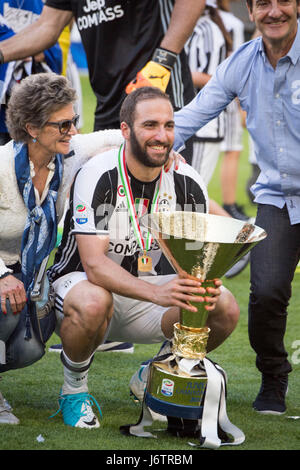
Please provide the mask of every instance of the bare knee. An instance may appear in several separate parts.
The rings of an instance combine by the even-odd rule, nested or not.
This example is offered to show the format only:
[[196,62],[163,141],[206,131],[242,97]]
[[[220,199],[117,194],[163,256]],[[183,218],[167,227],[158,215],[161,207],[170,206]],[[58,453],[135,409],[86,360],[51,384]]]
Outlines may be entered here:
[[208,318],[207,325],[211,330],[209,337],[207,350],[210,351],[216,348],[226,340],[234,330],[236,326],[239,319],[240,311],[239,307],[233,295],[227,290],[226,290],[220,299],[215,310],[211,312]]
[[71,324],[77,328],[85,332],[86,336],[92,338],[96,332],[104,326],[107,326],[110,320],[112,313],[112,297],[110,293],[99,289],[99,293],[96,288],[91,290],[87,290],[84,295],[78,296],[78,298],[74,300],[74,295],[64,306],[64,311],[65,319],[68,319]]
[[79,317],[86,330],[90,330],[93,331],[99,328],[107,319],[108,314],[109,310],[106,305],[100,304],[99,303],[97,298],[92,298],[82,305],[81,304],[81,309]]
[[227,291],[226,294],[222,300],[222,307],[221,305],[222,310],[221,314],[224,322],[228,325],[228,327],[233,329],[236,325],[239,319],[240,313],[240,309],[238,304],[235,298],[231,292]]

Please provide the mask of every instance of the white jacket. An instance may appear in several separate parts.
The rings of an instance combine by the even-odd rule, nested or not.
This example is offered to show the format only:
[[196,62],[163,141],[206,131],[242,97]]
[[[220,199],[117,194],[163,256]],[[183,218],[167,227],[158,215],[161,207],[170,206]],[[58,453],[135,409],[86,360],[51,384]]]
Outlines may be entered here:
[[[6,145],[0,147],[0,276],[8,271],[11,272],[6,266],[12,265],[20,261],[21,251],[21,241],[27,217],[27,209],[18,188],[15,172],[14,162],[13,141],[9,141]],[[81,166],[90,158],[112,147],[119,146],[123,141],[120,130],[106,130],[104,131],[99,131],[88,134],[77,134],[72,138],[70,150],[74,150],[74,155],[64,160],[64,165],[62,182],[58,192],[58,196],[56,204],[57,216],[58,223],[64,214],[65,204],[71,184],[76,173]]]

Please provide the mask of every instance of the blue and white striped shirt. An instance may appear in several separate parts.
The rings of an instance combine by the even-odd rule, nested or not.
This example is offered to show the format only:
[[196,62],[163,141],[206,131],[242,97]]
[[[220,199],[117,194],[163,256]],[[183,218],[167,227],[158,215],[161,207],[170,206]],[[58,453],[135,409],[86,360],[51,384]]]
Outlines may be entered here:
[[175,114],[175,141],[174,148],[181,150],[187,138],[194,134],[197,130],[219,114],[235,97],[239,98],[242,109],[247,112],[247,127],[254,142],[257,161],[261,171],[259,178],[252,188],[257,203],[269,204],[282,208],[286,203],[292,225],[300,222],[300,27],[289,53],[279,60],[275,69],[271,65],[266,55],[261,37],[248,42],[244,44],[218,67],[216,72],[208,83],[189,104]]

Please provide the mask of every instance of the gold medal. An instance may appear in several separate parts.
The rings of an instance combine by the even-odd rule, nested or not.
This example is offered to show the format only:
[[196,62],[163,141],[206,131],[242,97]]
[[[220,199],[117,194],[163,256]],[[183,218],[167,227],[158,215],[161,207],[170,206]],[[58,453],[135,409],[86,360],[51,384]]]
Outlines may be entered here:
[[148,272],[152,270],[152,259],[151,257],[147,255],[146,251],[144,251],[142,255],[138,258],[138,270],[141,272]]

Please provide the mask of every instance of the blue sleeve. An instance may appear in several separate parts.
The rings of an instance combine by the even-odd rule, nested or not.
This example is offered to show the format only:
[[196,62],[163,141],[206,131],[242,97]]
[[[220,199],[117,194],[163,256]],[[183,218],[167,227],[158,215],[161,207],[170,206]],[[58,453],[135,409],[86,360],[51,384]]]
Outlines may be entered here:
[[45,61],[52,71],[58,74],[62,74],[62,51],[58,43],[57,43],[49,49],[44,51],[45,59]]
[[5,24],[1,21],[1,17],[0,19],[0,41],[3,41],[9,38],[15,34],[12,29],[11,29]]
[[[0,43],[4,40],[9,38],[14,35],[14,32],[6,25],[1,21],[1,16],[0,19]],[[4,92],[4,83],[7,71],[8,66],[7,62],[6,64],[0,65],[0,95],[2,101],[2,95]],[[5,109],[0,103],[0,132],[7,132],[7,129],[5,123]]]
[[231,89],[225,88],[225,83],[232,83],[232,81],[228,81],[226,70],[228,71],[226,64],[229,58],[218,66],[216,72],[205,86],[200,91],[193,100],[176,113],[175,114],[175,134],[174,149],[180,151],[185,147],[184,143],[202,127],[220,114],[235,97],[236,93]]

